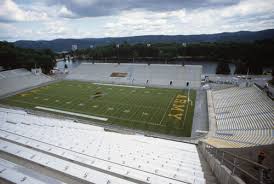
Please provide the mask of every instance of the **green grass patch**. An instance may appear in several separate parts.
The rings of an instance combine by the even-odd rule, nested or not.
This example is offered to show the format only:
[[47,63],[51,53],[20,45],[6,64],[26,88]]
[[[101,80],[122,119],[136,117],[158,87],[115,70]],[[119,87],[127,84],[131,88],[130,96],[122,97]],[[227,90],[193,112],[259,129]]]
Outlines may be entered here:
[[107,123],[120,125],[135,129],[139,129],[180,136],[190,136],[191,134],[193,116],[196,94],[195,90],[190,90],[190,101],[187,100],[188,91],[186,90],[154,88],[132,88],[117,86],[111,86],[97,85],[89,82],[69,81],[62,81],[50,85],[38,88],[9,97],[0,101],[3,104],[33,109],[37,106],[45,107],[84,114],[108,118]]

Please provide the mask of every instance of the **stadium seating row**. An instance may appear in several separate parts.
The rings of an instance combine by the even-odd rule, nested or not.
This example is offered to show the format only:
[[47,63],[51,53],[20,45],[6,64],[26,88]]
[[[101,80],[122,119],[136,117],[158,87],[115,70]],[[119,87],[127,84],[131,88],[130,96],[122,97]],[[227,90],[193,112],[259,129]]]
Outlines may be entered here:
[[[88,63],[82,63],[70,73],[67,77],[67,79],[76,80],[90,81],[112,83],[128,84],[135,85],[139,85],[162,86],[166,86],[180,88],[187,88],[187,82],[190,88],[196,88],[200,87],[201,83],[201,79],[202,67],[198,66],[184,65],[186,66],[178,65],[167,65],[153,64],[149,65],[145,64],[116,64],[106,63],[108,64],[100,63],[94,63],[96,64]],[[114,73],[127,73],[126,77],[113,77],[110,75]],[[169,83],[172,81],[172,84]]]
[[212,114],[210,122],[215,123],[216,129],[213,137],[227,141],[233,142],[241,145],[242,146],[250,146],[272,144],[274,143],[273,133],[274,123],[274,108],[273,101],[267,97],[257,88],[257,87],[253,86],[244,88],[234,87],[226,89],[217,90],[213,91],[209,90],[208,93],[209,103],[212,99],[212,103],[209,109],[209,113]]
[[16,70],[12,70],[4,71],[0,72],[0,96],[3,95],[14,92],[22,90],[26,88],[32,87],[35,86],[48,82],[52,80],[51,78],[43,74],[34,74],[24,69],[14,69]]
[[[3,159],[0,159],[0,177],[1,178],[5,181],[7,181],[13,183],[19,183],[38,184],[43,184],[50,183],[57,184],[61,184],[64,182],[60,182],[52,178],[47,177],[40,174],[31,170],[13,163]],[[8,145],[4,145],[2,146],[6,146]],[[0,179],[0,183],[1,183],[1,179]]]
[[139,135],[131,135],[119,134],[111,132],[105,132],[103,128],[77,123],[71,120],[63,120],[36,116],[28,114],[18,113],[4,109],[0,109],[0,141],[0,150],[13,154],[40,164],[44,166],[90,182],[99,181],[103,183],[128,183],[136,181],[144,183],[180,183],[184,182],[191,183],[205,183],[204,175],[197,150],[195,145],[147,137]]

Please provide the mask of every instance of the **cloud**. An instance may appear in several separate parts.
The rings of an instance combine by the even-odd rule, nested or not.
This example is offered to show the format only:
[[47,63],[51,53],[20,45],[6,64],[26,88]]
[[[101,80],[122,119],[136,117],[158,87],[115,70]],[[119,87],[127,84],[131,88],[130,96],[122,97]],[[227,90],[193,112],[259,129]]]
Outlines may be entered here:
[[21,8],[15,3],[11,0],[2,0],[0,3],[0,22],[7,22],[26,21],[27,21],[47,20],[48,16],[46,12],[43,12],[35,10],[29,9],[30,10],[25,10],[22,8]]
[[[215,7],[226,6],[238,3],[240,0],[229,0],[231,1],[225,0],[196,0],[192,1],[188,0],[167,0],[169,1],[163,0],[59,0],[58,3],[67,6],[68,10],[82,17],[91,17],[106,16],[117,15],[124,11],[127,11],[137,9],[142,9],[148,11],[158,12],[173,11],[183,9],[194,9],[202,7]],[[47,0],[47,5],[51,6],[56,4],[56,0]]]
[[[127,11],[123,11],[121,14],[117,15],[115,21],[105,24],[105,36],[109,36],[113,35],[118,36],[122,35],[125,36],[129,36],[149,34],[170,34],[174,35],[179,34],[207,34],[221,32],[230,32],[244,30],[253,30],[253,31],[265,29],[274,28],[274,3],[264,2],[266,1],[245,0],[236,4],[215,8],[203,8],[205,7],[194,9],[181,9],[172,11],[160,12],[156,12],[144,10],[141,11],[138,9]],[[211,0],[216,1],[218,0]]]
[[16,37],[17,36],[16,31],[16,27],[12,25],[5,23],[0,23],[0,40],[10,40]]
[[67,9],[67,7],[63,5],[62,7],[61,5],[59,12],[58,11],[58,16],[66,18],[77,18],[77,15],[71,11]]
[[18,7],[13,1],[9,0],[2,0],[0,4],[0,21],[19,21],[24,19],[25,15],[25,13],[19,8]]
[[144,11],[133,10],[129,11],[125,11],[121,13],[121,14],[117,16],[115,21],[107,23],[104,27],[105,32],[103,36],[119,36],[124,35],[128,36],[135,35],[142,35],[146,34],[151,35],[160,34],[158,33],[172,34],[176,33],[176,26],[172,23],[170,21],[172,18],[177,17],[184,16],[184,12],[183,10],[167,12],[160,12],[154,13],[151,11]]
[[173,0],[166,1],[164,0],[57,0],[46,0],[42,1],[30,0],[0,0],[0,39],[7,39],[11,40],[18,39],[39,39],[72,38],[119,36],[151,35],[160,34],[170,35],[191,34],[207,34],[221,32],[230,32],[244,30],[258,31],[258,30],[274,28],[274,0],[261,1],[257,0]]
[[254,15],[271,13],[272,15],[274,12],[274,1],[272,0],[265,1],[251,0],[244,0],[235,5],[228,7],[224,8],[220,14],[223,17],[232,17],[241,16],[239,17],[246,16],[250,16]]

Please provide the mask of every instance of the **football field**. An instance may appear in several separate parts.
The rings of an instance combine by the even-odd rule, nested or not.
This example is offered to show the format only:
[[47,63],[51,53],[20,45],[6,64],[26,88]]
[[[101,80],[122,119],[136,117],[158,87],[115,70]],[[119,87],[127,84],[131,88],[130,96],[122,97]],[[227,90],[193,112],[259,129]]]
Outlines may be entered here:
[[86,82],[72,81],[62,81],[60,82],[51,84],[47,86],[41,87],[3,99],[1,103],[20,107],[46,111],[71,116],[76,116],[82,118],[87,118],[93,121],[102,121],[106,123],[124,126],[135,129],[147,130],[156,132],[181,136],[190,136],[191,132],[196,93],[193,89],[189,91],[189,101],[188,98],[188,90],[155,88],[147,87],[110,85]]

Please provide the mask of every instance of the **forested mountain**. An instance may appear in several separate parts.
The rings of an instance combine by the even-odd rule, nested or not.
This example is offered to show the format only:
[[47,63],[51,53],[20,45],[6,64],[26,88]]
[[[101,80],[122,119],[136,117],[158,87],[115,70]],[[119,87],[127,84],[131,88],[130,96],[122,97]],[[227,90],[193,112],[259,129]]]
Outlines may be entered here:
[[274,29],[270,29],[268,30],[259,31],[255,32],[243,31],[231,33],[206,34],[198,35],[177,35],[173,36],[163,35],[151,35],[143,36],[121,37],[94,38],[76,39],[57,39],[49,41],[42,40],[38,41],[22,40],[15,42],[15,45],[20,47],[36,49],[43,49],[47,48],[51,49],[56,52],[65,51],[70,51],[73,44],[77,45],[79,49],[84,48],[89,48],[91,45],[96,46],[107,45],[115,43],[122,43],[126,42],[130,44],[147,43],[172,43],[170,42],[177,43],[189,43],[212,42],[252,42],[258,40],[270,39],[274,39]]

